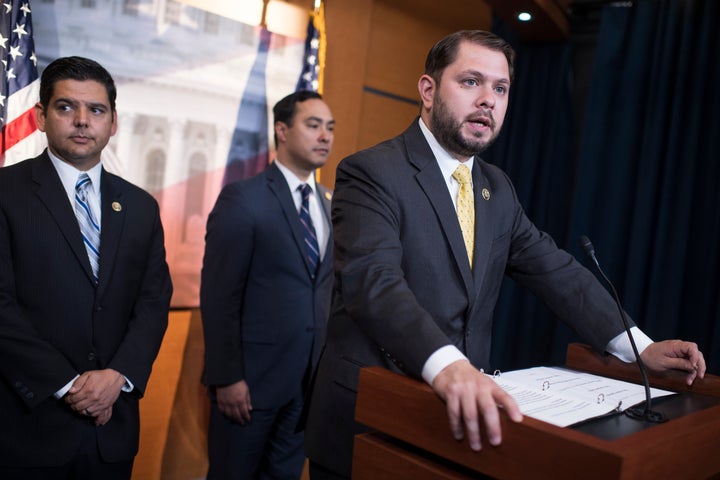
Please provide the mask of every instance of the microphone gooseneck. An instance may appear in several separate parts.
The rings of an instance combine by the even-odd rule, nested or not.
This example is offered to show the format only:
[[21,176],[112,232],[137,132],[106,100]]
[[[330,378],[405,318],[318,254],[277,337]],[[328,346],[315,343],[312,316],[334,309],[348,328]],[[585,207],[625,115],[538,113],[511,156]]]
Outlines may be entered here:
[[643,420],[655,423],[661,423],[667,420],[662,413],[651,411],[652,401],[649,382],[644,364],[642,361],[635,342],[630,330],[630,327],[626,317],[616,290],[613,284],[603,271],[596,257],[594,247],[590,240],[587,236],[582,235],[579,240],[580,245],[587,256],[592,260],[601,276],[609,286],[618,309],[627,335],[628,337],[640,371],[645,392],[646,399],[643,403],[625,410],[625,414],[634,419]]

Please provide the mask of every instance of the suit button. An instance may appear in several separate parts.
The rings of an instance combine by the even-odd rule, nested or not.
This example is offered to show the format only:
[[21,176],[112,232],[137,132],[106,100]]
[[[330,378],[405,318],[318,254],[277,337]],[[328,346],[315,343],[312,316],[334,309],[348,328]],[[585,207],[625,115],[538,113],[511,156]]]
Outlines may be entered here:
[[314,327],[306,327],[306,332],[313,332],[315,330]]
[[88,355],[87,359],[90,361],[94,361],[96,358],[96,356],[94,352],[90,352]]
[[99,306],[96,307],[96,312],[101,312],[103,309],[103,307]]

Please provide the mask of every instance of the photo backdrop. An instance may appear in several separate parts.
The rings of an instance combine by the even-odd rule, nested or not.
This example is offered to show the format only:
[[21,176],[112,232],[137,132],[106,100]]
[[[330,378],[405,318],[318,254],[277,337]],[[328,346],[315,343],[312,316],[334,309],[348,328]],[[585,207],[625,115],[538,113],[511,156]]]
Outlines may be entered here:
[[[103,153],[103,162],[106,169],[149,191],[159,201],[166,239],[167,257],[175,289],[172,301],[173,307],[193,307],[199,304],[199,286],[206,220],[224,181],[251,176],[264,168],[273,155],[271,109],[276,101],[295,90],[303,67],[305,38],[293,38],[269,32],[263,28],[242,23],[171,0],[36,0],[31,3],[37,65],[39,72],[56,57],[78,55],[97,60],[114,76],[118,89],[117,107],[119,118],[118,132]],[[6,164],[21,160],[8,158]]]

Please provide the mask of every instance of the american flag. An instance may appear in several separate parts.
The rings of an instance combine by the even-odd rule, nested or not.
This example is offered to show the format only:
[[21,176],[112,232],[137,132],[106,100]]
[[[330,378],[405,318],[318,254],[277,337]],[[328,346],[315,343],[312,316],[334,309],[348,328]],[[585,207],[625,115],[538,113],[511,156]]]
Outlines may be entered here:
[[0,137],[0,166],[7,165],[37,155],[43,147],[43,137],[37,129],[33,108],[38,99],[39,83],[33,37],[32,18],[29,0],[4,0],[0,7],[0,60],[2,64],[0,75],[0,126],[2,130]]
[[264,170],[268,163],[268,122],[266,80],[266,70],[272,34],[263,27],[260,31],[257,55],[253,64],[242,98],[232,139],[223,180],[223,185],[242,179],[249,178]]
[[307,33],[305,44],[305,49],[303,69],[297,83],[296,90],[309,90],[323,94],[323,72],[325,61],[325,43],[324,4],[320,3],[318,7],[312,13],[308,24]]

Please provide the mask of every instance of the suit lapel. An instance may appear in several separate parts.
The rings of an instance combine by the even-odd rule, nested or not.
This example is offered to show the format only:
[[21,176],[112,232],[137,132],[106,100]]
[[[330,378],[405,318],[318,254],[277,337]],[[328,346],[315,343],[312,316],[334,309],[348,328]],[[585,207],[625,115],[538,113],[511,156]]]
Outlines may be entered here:
[[415,178],[429,199],[442,228],[451,250],[469,297],[473,298],[473,276],[469,263],[467,253],[455,210],[441,171],[433,154],[416,121],[403,135],[408,154],[409,161],[419,170]]
[[316,183],[323,211],[325,215],[325,219],[329,227],[326,245],[325,254],[319,266],[317,278],[332,270],[333,256],[333,249],[331,214],[332,192],[323,186]]
[[49,157],[45,151],[33,165],[33,180],[35,184],[36,193],[54,218],[60,230],[67,241],[70,248],[86,273],[88,280],[94,282],[91,266],[83,242],[79,226],[73,208],[69,202],[61,181]]
[[494,223],[490,221],[489,210],[489,206],[492,199],[492,193],[487,179],[483,173],[481,166],[481,161],[477,155],[474,161],[472,174],[473,180],[473,188],[475,211],[475,231],[473,275],[478,294],[482,286],[482,281],[486,272],[492,241],[494,237]]
[[107,283],[107,279],[111,276],[113,270],[120,238],[122,234],[126,211],[123,204],[123,192],[119,183],[108,173],[103,169],[101,176],[101,207],[102,211],[100,253],[99,261],[100,265],[98,286],[101,291]]
[[267,167],[266,173],[268,181],[268,185],[280,204],[291,232],[307,270],[308,275],[311,276],[311,268],[309,260],[307,257],[303,229],[299,219],[299,215],[289,189],[289,187],[282,174],[276,165],[273,163]]

